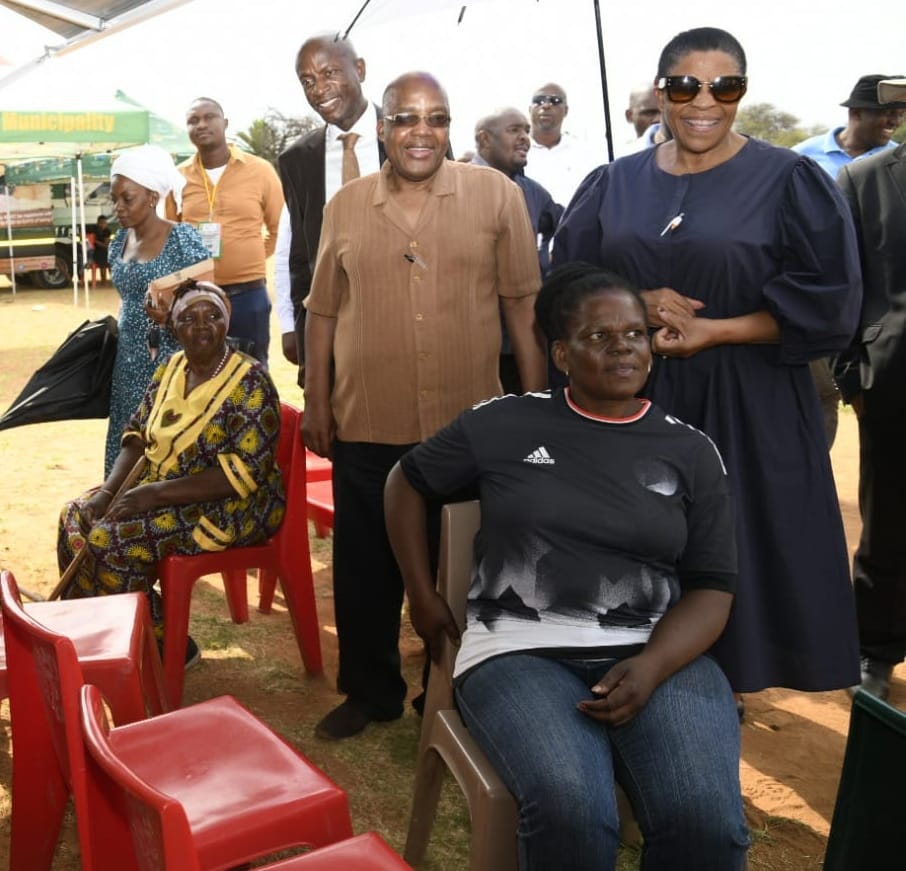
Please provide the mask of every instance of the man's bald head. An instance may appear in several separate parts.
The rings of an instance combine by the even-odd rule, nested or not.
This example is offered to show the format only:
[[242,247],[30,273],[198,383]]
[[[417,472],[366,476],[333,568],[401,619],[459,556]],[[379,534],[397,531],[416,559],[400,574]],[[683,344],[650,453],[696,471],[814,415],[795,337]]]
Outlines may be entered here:
[[449,101],[446,91],[436,78],[430,73],[419,71],[404,73],[388,84],[385,89],[382,100],[382,111],[384,115],[394,114],[399,111],[400,94],[414,87],[433,89],[441,96],[444,107],[449,113]]
[[555,83],[548,83],[538,88],[534,91],[529,109],[532,127],[532,136],[540,142],[550,145],[555,144],[560,138],[562,124],[568,112],[567,94],[563,88]]
[[637,86],[630,94],[629,105],[625,112],[625,117],[628,122],[633,125],[637,136],[641,136],[651,124],[660,121],[660,111],[653,83]]
[[361,116],[367,107],[367,101],[363,95],[361,85],[365,78],[365,61],[357,55],[352,42],[331,34],[322,34],[308,39],[301,45],[296,58],[296,72],[309,104],[326,123],[334,124],[344,130],[349,130]]
[[511,177],[524,168],[528,160],[530,145],[530,124],[525,115],[517,109],[510,107],[500,109],[478,121],[475,130],[476,149],[486,163]]

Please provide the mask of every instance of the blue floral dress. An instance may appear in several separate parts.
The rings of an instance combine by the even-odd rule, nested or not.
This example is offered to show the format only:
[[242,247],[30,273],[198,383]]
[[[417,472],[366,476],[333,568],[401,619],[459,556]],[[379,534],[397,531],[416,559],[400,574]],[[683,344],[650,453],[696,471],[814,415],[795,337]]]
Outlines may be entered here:
[[207,258],[209,254],[196,230],[188,224],[175,224],[172,229],[159,256],[148,262],[123,261],[122,257],[127,231],[120,229],[108,249],[112,280],[121,298],[118,347],[113,372],[109,422],[106,443],[104,477],[108,475],[119,453],[124,429],[141,402],[157,366],[180,347],[166,328],[160,328],[160,345],[157,357],[152,359],[147,342],[147,333],[151,322],[143,309],[149,282]]

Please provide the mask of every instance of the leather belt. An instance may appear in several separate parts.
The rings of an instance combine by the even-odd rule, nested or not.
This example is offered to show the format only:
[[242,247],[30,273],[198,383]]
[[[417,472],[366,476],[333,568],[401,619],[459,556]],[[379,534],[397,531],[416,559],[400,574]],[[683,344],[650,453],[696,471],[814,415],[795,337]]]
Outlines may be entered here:
[[266,284],[264,280],[257,280],[247,282],[224,285],[220,285],[221,289],[231,298],[246,292],[261,289],[266,289]]

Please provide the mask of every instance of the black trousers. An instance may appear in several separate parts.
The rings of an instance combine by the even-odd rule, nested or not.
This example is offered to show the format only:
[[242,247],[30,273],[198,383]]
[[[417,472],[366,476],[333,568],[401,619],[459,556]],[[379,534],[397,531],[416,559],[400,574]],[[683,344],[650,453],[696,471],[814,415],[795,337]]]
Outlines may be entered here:
[[870,393],[866,393],[865,411],[859,421],[860,447],[859,501],[863,524],[860,542],[854,558],[854,584],[862,655],[895,664],[906,658],[906,413],[891,415],[888,409],[871,409]]
[[[402,579],[386,533],[383,503],[383,491],[387,476],[394,465],[413,445],[392,445],[336,441],[334,445],[333,478],[334,503],[333,558],[334,600],[339,649],[338,690],[357,702],[377,719],[394,719],[402,713],[407,687],[400,670],[399,637],[403,596]],[[439,503],[429,503],[428,526],[432,568],[436,569],[439,534]]]

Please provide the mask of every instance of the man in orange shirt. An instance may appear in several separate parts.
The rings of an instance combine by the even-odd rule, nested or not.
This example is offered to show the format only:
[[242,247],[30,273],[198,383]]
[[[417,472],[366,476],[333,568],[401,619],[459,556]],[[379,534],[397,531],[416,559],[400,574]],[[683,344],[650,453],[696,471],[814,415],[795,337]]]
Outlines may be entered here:
[[177,167],[187,181],[182,196],[182,212],[177,216],[175,203],[168,201],[168,217],[191,223],[198,229],[215,263],[215,282],[229,295],[232,306],[230,336],[251,341],[250,353],[266,365],[268,360],[270,303],[266,285],[266,260],[274,251],[280,214],[284,202],[281,183],[275,169],[266,161],[228,144],[226,138],[227,121],[219,102],[203,96],[192,103],[187,113],[187,131],[190,139],[197,149],[197,154]]

